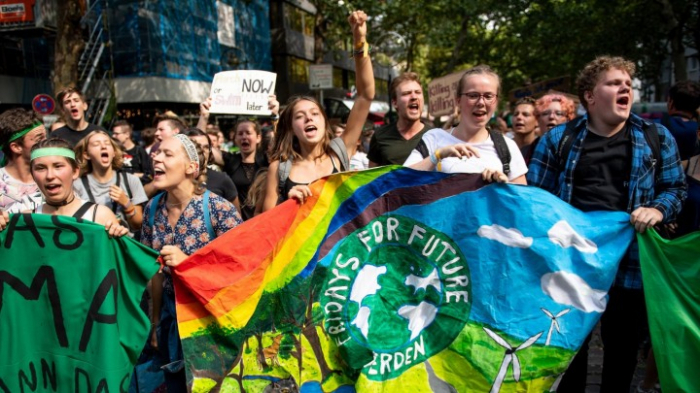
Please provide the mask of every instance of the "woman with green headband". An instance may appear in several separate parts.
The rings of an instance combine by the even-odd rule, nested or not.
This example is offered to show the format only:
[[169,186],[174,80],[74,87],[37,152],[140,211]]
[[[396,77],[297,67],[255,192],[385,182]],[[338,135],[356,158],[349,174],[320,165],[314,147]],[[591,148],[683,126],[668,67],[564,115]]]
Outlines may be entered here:
[[[37,143],[31,150],[31,170],[32,176],[45,198],[45,203],[37,207],[33,213],[69,216],[89,220],[99,224],[104,225],[110,236],[114,237],[122,236],[128,233],[128,229],[118,224],[118,220],[109,208],[82,200],[75,195],[73,188],[73,182],[79,177],[79,169],[75,159],[75,154],[68,143],[60,139],[54,138]],[[0,230],[6,225],[7,214],[4,219],[0,219]]]

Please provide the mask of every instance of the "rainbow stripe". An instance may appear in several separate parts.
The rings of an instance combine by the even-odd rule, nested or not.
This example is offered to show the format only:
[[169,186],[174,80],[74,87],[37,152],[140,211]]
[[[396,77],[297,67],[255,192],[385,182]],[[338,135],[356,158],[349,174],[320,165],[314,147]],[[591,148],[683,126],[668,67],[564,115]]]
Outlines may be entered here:
[[[302,207],[296,201],[287,201],[270,212],[257,217],[228,232],[193,255],[173,272],[179,279],[175,280],[178,321],[180,336],[184,339],[213,323],[234,331],[245,327],[254,313],[263,292],[275,292],[300,275],[305,277],[311,273],[318,259],[318,249],[328,236],[340,238],[345,231],[339,231],[343,225],[369,208],[378,197],[399,187],[414,188],[417,193],[425,192],[424,187],[430,186],[432,198],[441,189],[434,184],[449,181],[453,176],[440,173],[428,174],[401,167],[389,166],[366,171],[342,173],[316,181],[311,186],[313,195]],[[465,188],[452,185],[447,193],[452,195]]]

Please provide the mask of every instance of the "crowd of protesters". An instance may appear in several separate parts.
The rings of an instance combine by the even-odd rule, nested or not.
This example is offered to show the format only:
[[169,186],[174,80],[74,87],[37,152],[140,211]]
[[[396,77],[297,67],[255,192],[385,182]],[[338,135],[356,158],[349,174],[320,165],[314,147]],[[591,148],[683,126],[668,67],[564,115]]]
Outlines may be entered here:
[[[605,210],[630,212],[630,223],[640,233],[653,226],[670,238],[686,234],[700,227],[700,152],[697,148],[700,87],[697,82],[678,82],[668,93],[668,113],[655,124],[632,113],[634,64],[620,57],[599,57],[582,69],[577,81],[578,98],[585,114],[577,117],[576,104],[567,94],[553,94],[518,100],[512,108],[511,126],[507,131],[491,125],[502,95],[499,75],[484,64],[467,70],[458,83],[455,113],[443,128],[431,128],[423,122],[424,94],[419,76],[411,71],[393,79],[389,95],[399,118],[373,132],[364,128],[375,91],[372,64],[366,39],[366,15],[359,10],[350,16],[358,96],[345,124],[332,127],[320,103],[308,96],[293,97],[281,112],[275,96],[270,96],[271,128],[248,118],[237,123],[226,141],[220,129],[208,123],[210,100],[203,100],[198,126],[192,128],[172,113],[158,119],[153,128],[142,131],[142,144],[134,143],[132,126],[126,121],[115,122],[110,132],[85,120],[86,99],[79,90],[68,88],[58,94],[64,123],[49,134],[33,112],[14,108],[0,114],[0,148],[4,156],[0,174],[0,229],[6,225],[9,213],[29,212],[79,217],[104,225],[111,236],[131,236],[160,252],[166,267],[152,279],[151,291],[153,334],[149,344],[167,358],[166,380],[169,392],[186,391],[181,347],[178,339],[173,283],[168,270],[223,233],[290,198],[302,202],[313,194],[308,184],[332,173],[391,164],[427,171],[479,173],[486,182],[515,183],[543,188],[583,211]],[[602,386],[603,392],[628,392],[641,343],[645,338],[646,316],[637,245],[633,243],[620,265],[602,321],[602,339],[605,347]],[[587,340],[559,384],[559,392],[585,392],[588,342]],[[648,377],[637,391],[654,392],[655,378]]]

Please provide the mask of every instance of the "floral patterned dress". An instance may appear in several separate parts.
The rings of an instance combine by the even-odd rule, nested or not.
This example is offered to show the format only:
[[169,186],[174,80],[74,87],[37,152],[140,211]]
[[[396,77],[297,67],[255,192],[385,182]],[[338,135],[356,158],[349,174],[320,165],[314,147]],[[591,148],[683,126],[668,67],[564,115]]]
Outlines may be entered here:
[[[168,221],[168,210],[165,196],[158,199],[152,228],[149,224],[150,220],[152,199],[147,205],[144,211],[141,233],[141,242],[145,245],[159,251],[166,245],[178,246],[185,254],[190,255],[206,245],[211,241],[204,219],[204,195],[195,195],[184,209],[175,226],[171,227]],[[175,300],[173,284],[169,269],[165,267],[164,272],[164,283],[163,300],[158,331],[158,339],[160,351],[170,363],[165,370],[173,373],[185,372],[181,346],[177,329],[177,321],[175,311]],[[242,222],[239,214],[234,205],[217,195],[210,192],[209,197],[209,205],[210,223],[217,237],[235,227]]]

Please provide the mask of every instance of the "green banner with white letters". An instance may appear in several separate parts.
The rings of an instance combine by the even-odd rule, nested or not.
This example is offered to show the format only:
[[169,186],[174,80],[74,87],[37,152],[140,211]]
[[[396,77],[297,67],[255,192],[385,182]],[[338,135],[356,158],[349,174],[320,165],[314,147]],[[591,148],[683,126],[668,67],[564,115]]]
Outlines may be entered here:
[[126,237],[115,239],[109,237],[103,226],[69,217],[31,214],[16,214],[11,216],[9,225],[0,234],[0,353],[0,392],[127,392],[133,367],[147,339],[150,326],[148,318],[139,305],[148,281],[157,271],[156,252]]

